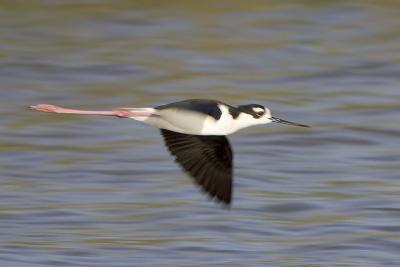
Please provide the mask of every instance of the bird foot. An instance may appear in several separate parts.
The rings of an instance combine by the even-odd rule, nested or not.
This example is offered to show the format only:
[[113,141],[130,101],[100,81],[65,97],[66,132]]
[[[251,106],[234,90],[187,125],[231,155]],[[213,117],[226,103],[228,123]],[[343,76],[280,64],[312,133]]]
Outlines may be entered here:
[[34,105],[30,106],[30,109],[43,112],[56,112],[64,109],[61,107],[49,104],[37,104],[39,105]]

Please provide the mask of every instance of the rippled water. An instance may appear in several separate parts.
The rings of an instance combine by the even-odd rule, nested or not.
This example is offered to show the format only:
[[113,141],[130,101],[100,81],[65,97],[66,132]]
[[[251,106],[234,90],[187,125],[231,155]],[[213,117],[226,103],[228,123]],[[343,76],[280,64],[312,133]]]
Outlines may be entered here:
[[[187,2],[175,1],[93,1],[7,1],[0,5],[1,41],[0,84],[0,266],[347,266],[400,266],[400,140],[400,5],[395,1],[312,1],[209,1]],[[258,103],[268,105],[277,117],[313,125],[310,130],[279,125],[246,129],[230,137],[235,151],[235,191],[232,209],[225,209],[206,199],[173,161],[167,152],[157,130],[131,120],[100,117],[68,116],[30,112],[26,106],[39,103],[50,103],[79,108],[101,109],[158,105],[188,98],[215,98],[231,104]]]

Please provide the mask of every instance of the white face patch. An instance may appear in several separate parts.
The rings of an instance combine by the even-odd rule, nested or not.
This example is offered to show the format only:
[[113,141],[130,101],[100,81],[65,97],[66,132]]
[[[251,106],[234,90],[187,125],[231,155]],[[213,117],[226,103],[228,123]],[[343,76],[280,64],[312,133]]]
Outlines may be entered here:
[[259,107],[254,107],[252,108],[255,113],[264,113],[264,109]]

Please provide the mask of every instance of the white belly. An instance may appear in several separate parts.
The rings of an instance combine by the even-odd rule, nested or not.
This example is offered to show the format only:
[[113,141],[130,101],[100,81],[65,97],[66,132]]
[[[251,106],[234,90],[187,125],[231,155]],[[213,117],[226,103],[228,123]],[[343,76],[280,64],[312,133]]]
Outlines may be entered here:
[[151,109],[156,116],[144,117],[130,117],[143,122],[149,125],[159,128],[186,134],[199,135],[227,135],[236,131],[235,123],[228,111],[223,110],[222,114],[219,120],[215,120],[213,117],[197,112],[193,112],[185,110],[173,109],[159,110]]

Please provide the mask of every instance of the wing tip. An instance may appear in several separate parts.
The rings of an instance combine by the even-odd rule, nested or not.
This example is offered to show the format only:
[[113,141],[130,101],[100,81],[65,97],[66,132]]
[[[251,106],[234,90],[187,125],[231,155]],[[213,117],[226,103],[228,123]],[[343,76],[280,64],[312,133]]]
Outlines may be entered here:
[[231,207],[231,200],[229,199],[230,200],[225,201],[227,200],[218,200],[218,204],[219,203],[221,204],[223,208],[228,209],[232,208]]
[[218,195],[218,193],[213,195],[211,192],[206,190],[200,183],[199,185],[196,181],[197,188],[198,186],[201,190],[203,194],[207,195],[208,199],[217,203],[218,204],[219,204],[224,208],[230,209],[232,200],[231,194],[225,195]]

